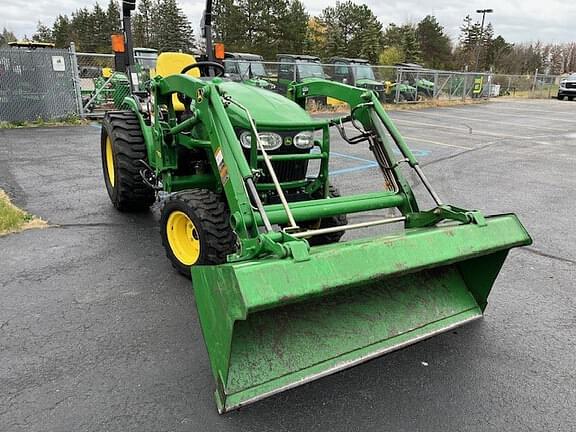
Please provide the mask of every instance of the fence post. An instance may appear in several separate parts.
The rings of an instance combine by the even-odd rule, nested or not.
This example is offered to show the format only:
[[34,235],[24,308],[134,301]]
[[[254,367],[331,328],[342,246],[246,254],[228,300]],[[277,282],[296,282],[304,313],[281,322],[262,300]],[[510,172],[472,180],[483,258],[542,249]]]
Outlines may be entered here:
[[532,97],[536,96],[535,95],[536,87],[537,83],[538,71],[538,67],[535,72],[534,77],[532,88]]
[[396,87],[395,98],[394,103],[399,103],[400,93],[400,85],[402,85],[402,68],[398,68],[396,69],[397,77],[397,81],[396,79],[397,84]]
[[84,113],[82,101],[81,88],[81,84],[79,74],[79,70],[76,53],[75,43],[71,41],[69,50],[71,62],[70,61],[71,66],[75,93],[76,97],[76,101],[78,109],[78,113],[80,117],[84,118]]
[[462,101],[465,101],[466,97],[467,89],[466,91],[466,86],[468,78],[468,74],[464,72],[463,76],[462,93]]
[[439,95],[438,86],[438,71],[435,71],[434,74],[434,80],[433,97],[434,99],[438,99]]

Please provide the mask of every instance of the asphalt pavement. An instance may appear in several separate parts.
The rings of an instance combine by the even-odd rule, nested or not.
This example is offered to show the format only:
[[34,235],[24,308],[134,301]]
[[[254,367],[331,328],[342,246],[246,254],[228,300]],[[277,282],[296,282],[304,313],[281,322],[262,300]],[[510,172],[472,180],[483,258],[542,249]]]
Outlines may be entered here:
[[[50,228],[0,237],[0,431],[141,431],[576,431],[576,231],[574,227],[576,204],[576,103],[551,100],[504,100],[483,104],[390,113],[444,201],[461,207],[482,209],[486,214],[516,212],[534,239],[533,246],[512,251],[494,287],[484,319],[222,416],[217,414],[213,397],[213,381],[198,321],[190,282],[175,272],[164,255],[158,230],[158,210],[139,215],[117,213],[108,200],[101,174],[98,126],[7,130],[0,129],[0,188],[6,189],[20,206],[50,222]],[[333,181],[345,194],[378,189],[382,180],[366,146],[349,146],[334,133],[332,168]],[[376,228],[344,237],[375,234]],[[418,195],[423,187],[410,175]]]

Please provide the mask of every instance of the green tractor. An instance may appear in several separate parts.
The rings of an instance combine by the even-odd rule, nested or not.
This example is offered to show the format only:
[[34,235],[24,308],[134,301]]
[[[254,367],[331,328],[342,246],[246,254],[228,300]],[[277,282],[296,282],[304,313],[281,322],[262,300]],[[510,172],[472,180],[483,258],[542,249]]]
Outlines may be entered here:
[[411,86],[407,82],[399,83],[390,81],[386,81],[384,84],[386,97],[386,101],[395,102],[414,102],[418,100],[416,87]]
[[225,76],[235,81],[240,81],[255,86],[271,90],[276,90],[276,85],[270,79],[268,73],[265,68],[263,57],[259,55],[246,53],[238,53],[226,52],[224,62],[225,72]]
[[[145,211],[160,198],[160,234],[167,256],[177,270],[191,279],[201,326],[215,382],[215,397],[220,414],[376,357],[482,317],[491,288],[510,248],[531,244],[531,238],[514,214],[485,217],[480,211],[463,209],[445,204],[431,186],[419,164],[373,91],[321,79],[289,84],[290,99],[257,87],[224,79],[224,67],[212,59],[210,41],[210,1],[205,17],[208,61],[194,62],[182,68],[175,60],[178,52],[164,58],[173,60],[174,70],[159,57],[158,68],[164,72],[151,80],[148,95],[137,92],[125,99],[126,110],[107,113],[102,123],[101,146],[104,181],[112,204],[120,211]],[[372,152],[383,176],[382,191],[342,197],[329,181],[330,129],[334,127],[345,141],[353,145],[364,145]],[[352,112],[339,119],[313,119],[303,108],[306,98],[330,96],[349,103]],[[402,171],[406,168],[416,173],[435,204],[431,209],[422,210]],[[345,231],[396,225],[396,232],[384,230],[377,236],[339,243]],[[349,222],[346,215],[393,208],[395,215]],[[307,168],[310,161],[319,161],[319,169],[312,176]],[[129,18],[130,5],[124,2],[124,15]]]
[[437,96],[434,82],[427,79],[425,76],[431,76],[432,71],[425,69],[421,65],[413,63],[397,63],[396,66],[400,68],[399,72],[403,82],[410,83],[416,90],[415,100],[431,99]]
[[386,97],[385,88],[384,84],[376,79],[373,69],[368,60],[363,59],[339,57],[333,57],[327,62],[332,65],[330,76],[332,80],[357,87],[371,90],[376,93],[381,101],[385,101]]
[[[326,81],[327,78],[319,57],[306,55],[284,54],[277,54],[278,72],[277,86],[276,91],[281,94],[293,98],[290,92],[294,84],[301,83],[305,83],[321,81]],[[327,105],[327,98],[323,96],[308,99],[318,107],[323,107]]]
[[[93,79],[94,89],[82,92],[83,103],[84,109],[89,112],[106,105],[119,109],[123,107],[124,98],[130,94],[130,81],[127,75],[124,67],[125,59],[125,48],[123,45],[120,51],[115,51],[115,70],[108,67],[98,68],[99,74]],[[139,91],[145,91],[146,84],[154,73],[158,56],[158,51],[154,49],[137,47],[133,49],[134,57],[134,70],[138,78]],[[113,35],[113,41],[115,36],[120,35]]]

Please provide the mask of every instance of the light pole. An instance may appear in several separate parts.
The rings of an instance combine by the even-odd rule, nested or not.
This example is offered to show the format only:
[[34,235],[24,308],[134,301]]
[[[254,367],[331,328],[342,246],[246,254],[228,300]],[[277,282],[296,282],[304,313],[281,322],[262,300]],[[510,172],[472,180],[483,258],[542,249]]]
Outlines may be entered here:
[[493,9],[479,9],[475,11],[477,12],[475,13],[481,13],[482,15],[481,28],[479,39],[477,45],[477,53],[476,58],[475,71],[477,71],[478,67],[479,59],[481,48],[480,46],[482,42],[484,24],[485,22],[485,15],[488,13],[493,13]]

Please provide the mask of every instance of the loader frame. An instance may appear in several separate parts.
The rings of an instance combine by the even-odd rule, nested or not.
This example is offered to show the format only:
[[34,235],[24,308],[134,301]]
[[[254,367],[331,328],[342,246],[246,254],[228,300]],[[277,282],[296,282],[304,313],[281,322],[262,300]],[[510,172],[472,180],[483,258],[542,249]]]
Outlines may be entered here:
[[[370,222],[336,227],[330,230],[346,230],[391,223],[402,222],[408,227],[430,226],[446,218],[468,223],[482,223],[483,217],[479,211],[470,211],[444,205],[429,183],[412,153],[373,92],[321,79],[292,85],[289,92],[295,101],[304,106],[307,97],[323,96],[334,97],[349,104],[353,114],[351,120],[362,125],[365,131],[374,130],[373,137],[381,143],[387,165],[381,168],[394,188],[385,191],[337,198],[328,198],[288,203],[284,196],[284,190],[292,188],[302,188],[309,193],[326,189],[329,177],[328,166],[330,150],[329,126],[340,126],[342,119],[318,120],[310,124],[292,124],[285,129],[321,130],[323,138],[316,142],[318,151],[302,154],[268,155],[254,138],[249,158],[245,157],[226,111],[227,105],[236,104],[251,118],[250,113],[236,101],[220,93],[218,85],[222,81],[217,78],[207,81],[183,75],[153,78],[151,85],[152,98],[157,106],[165,106],[166,110],[155,109],[149,119],[140,111],[138,102],[131,96],[124,101],[138,116],[147,148],[148,162],[155,178],[167,193],[199,187],[225,193],[231,215],[231,225],[238,238],[240,246],[237,253],[228,257],[230,262],[246,260],[267,254],[304,260],[309,256],[309,248],[304,238],[327,232],[318,230],[297,231],[299,222],[339,215],[396,207],[402,215]],[[259,161],[264,163],[275,179],[271,162],[276,160],[293,161],[303,160],[321,160],[318,177],[284,183],[275,180],[271,183],[259,183],[254,181]],[[211,168],[210,172],[186,176],[177,175],[178,163],[177,151],[179,146],[190,149],[205,150]],[[403,162],[414,169],[438,206],[429,212],[420,212],[415,197],[400,169]],[[183,99],[194,101],[194,114],[183,120],[179,120],[172,104],[172,96],[176,92]],[[281,204],[263,205],[259,192],[273,190],[280,196]],[[272,121],[257,125],[251,120],[249,126],[257,137],[257,132],[283,129]],[[404,157],[397,162],[387,136],[391,138]],[[191,132],[200,123],[206,136],[194,137]],[[273,224],[288,225],[283,230],[273,230]]]

